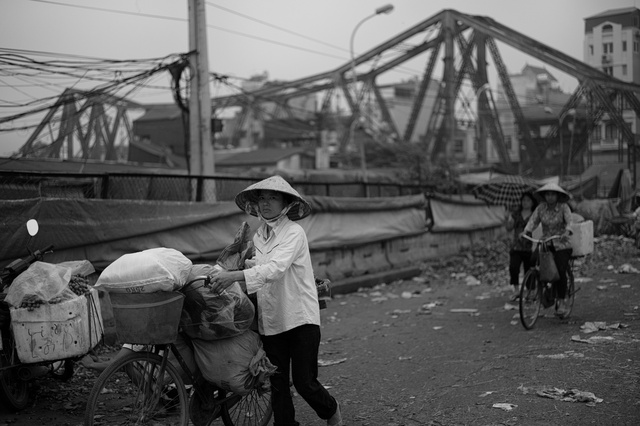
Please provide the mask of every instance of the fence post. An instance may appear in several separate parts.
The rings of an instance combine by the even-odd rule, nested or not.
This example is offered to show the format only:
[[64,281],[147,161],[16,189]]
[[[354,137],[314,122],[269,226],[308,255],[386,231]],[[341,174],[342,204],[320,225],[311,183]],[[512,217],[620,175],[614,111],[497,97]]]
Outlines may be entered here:
[[102,177],[102,181],[100,197],[102,199],[108,199],[109,187],[109,176],[110,175],[106,174]]
[[196,202],[201,202],[203,199],[202,195],[203,189],[203,179],[202,175],[197,177],[196,196]]

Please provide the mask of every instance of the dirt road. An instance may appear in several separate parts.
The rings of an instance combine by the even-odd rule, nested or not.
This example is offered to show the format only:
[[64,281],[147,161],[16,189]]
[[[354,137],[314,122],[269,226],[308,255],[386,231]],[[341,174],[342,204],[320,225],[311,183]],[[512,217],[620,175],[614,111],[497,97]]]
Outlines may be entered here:
[[[593,262],[581,267],[577,274],[579,291],[571,319],[561,321],[551,315],[540,319],[533,330],[525,331],[518,321],[515,305],[508,300],[509,288],[488,282],[473,285],[463,275],[451,276],[450,270],[434,271],[413,279],[336,297],[323,312],[320,379],[341,402],[346,423],[351,426],[452,425],[640,425],[640,273],[616,273],[624,263],[640,270],[639,252],[630,247],[610,256],[611,264]],[[0,425],[80,425],[86,397],[94,377],[80,368],[68,384],[43,380],[31,407],[18,414],[0,411]],[[325,425],[297,396],[298,421],[305,426]],[[604,329],[592,332],[584,327],[596,322]]]

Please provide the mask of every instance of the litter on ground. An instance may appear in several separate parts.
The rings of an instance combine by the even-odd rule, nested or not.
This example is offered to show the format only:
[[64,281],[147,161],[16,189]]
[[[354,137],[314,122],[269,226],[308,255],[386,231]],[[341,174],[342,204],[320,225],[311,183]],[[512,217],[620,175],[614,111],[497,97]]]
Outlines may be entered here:
[[619,323],[614,323],[609,325],[605,322],[601,321],[597,321],[595,322],[585,322],[580,328],[581,332],[586,333],[586,334],[596,332],[601,330],[616,329],[625,328],[629,326]]
[[507,411],[511,411],[516,408],[517,408],[517,405],[508,403],[496,403],[492,405],[492,408],[496,408],[501,409]]

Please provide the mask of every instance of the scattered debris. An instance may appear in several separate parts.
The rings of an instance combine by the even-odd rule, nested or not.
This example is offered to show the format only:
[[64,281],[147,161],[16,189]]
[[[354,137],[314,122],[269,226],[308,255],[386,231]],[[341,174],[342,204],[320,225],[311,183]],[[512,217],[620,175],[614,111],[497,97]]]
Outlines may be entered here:
[[507,411],[511,411],[516,408],[517,408],[517,405],[509,403],[496,403],[492,405],[492,408],[496,408],[501,409]]
[[321,367],[329,366],[338,364],[343,363],[347,361],[347,358],[340,358],[342,359],[330,360],[325,360],[319,359],[318,362],[318,366]]
[[400,361],[411,360],[412,358],[412,356],[401,356],[397,359]]
[[592,392],[588,392],[577,390],[578,389],[565,390],[553,387],[555,388],[548,388],[537,392],[538,396],[569,402],[584,402],[588,405],[595,405],[595,403],[600,403],[604,400],[595,396]]
[[480,398],[485,397],[494,393],[496,392],[493,391],[487,391],[479,395]]
[[571,337],[571,341],[593,344],[596,343],[613,341],[614,339],[613,337],[609,336],[593,336],[587,339],[582,339],[579,335],[575,335]]
[[466,284],[466,285],[471,286],[480,285],[481,283],[478,279],[473,276],[470,275],[465,278]]
[[584,354],[572,351],[567,351],[565,352],[560,354],[542,355],[537,355],[537,358],[552,359],[556,359],[577,358],[584,358]]
[[411,312],[410,308],[409,310],[406,310],[396,309],[388,313],[390,315],[393,317],[397,318],[399,315],[406,314],[410,313]]
[[640,271],[636,268],[629,264],[622,264],[616,271],[616,273],[620,274],[627,273],[640,273]]
[[505,303],[504,308],[504,310],[517,310],[520,308],[517,306],[509,303]]
[[479,312],[478,311],[478,309],[472,308],[453,308],[455,309],[450,309],[450,312],[455,313],[471,313],[471,314]]
[[615,323],[608,325],[604,322],[585,322],[580,328],[581,331],[586,334],[596,332],[601,330],[625,328],[629,326],[621,323]]

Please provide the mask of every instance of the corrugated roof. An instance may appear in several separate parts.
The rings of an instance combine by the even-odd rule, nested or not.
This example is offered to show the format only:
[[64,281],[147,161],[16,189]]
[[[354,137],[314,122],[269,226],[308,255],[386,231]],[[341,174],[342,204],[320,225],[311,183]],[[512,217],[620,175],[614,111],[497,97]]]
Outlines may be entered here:
[[171,120],[176,119],[181,117],[181,111],[177,105],[173,104],[156,104],[152,105],[144,105],[145,113],[140,117],[135,120],[138,121],[150,121],[167,120]]
[[297,154],[303,154],[307,151],[303,148],[268,148],[266,149],[259,149],[240,153],[224,158],[216,159],[216,164],[223,166],[259,165],[266,164],[272,165],[282,160]]

